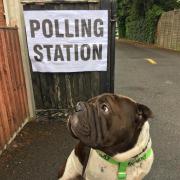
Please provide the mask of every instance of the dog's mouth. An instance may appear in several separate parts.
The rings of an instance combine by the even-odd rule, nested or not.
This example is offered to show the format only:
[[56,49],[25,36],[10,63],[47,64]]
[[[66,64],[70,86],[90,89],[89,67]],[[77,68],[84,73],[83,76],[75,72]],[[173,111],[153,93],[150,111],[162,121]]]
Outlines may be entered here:
[[72,115],[70,115],[67,122],[68,129],[71,134],[74,138],[78,139],[77,135],[76,134],[76,133],[72,127],[71,121]]
[[81,139],[82,137],[86,138],[84,137],[89,137],[90,135],[90,126],[89,128],[88,124],[85,123],[83,119],[79,119],[77,115],[78,114],[74,114],[69,116],[67,124],[69,132],[70,132],[73,137],[77,139]]

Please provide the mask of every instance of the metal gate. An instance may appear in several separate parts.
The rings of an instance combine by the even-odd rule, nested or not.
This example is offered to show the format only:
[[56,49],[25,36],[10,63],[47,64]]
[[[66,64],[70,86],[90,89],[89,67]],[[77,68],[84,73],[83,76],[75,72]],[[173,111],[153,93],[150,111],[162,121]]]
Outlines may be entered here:
[[24,10],[97,10],[101,9],[109,11],[109,28],[108,51],[108,70],[105,72],[93,72],[71,73],[53,73],[55,74],[47,73],[31,72],[32,76],[33,86],[35,98],[36,107],[36,111],[41,111],[48,110],[53,112],[70,108],[79,101],[84,101],[92,97],[104,92],[114,92],[114,73],[115,35],[115,1],[105,0],[81,0],[77,1],[67,0],[65,1],[49,1],[47,2],[43,1],[38,3],[34,3],[27,1],[23,1],[24,5]]

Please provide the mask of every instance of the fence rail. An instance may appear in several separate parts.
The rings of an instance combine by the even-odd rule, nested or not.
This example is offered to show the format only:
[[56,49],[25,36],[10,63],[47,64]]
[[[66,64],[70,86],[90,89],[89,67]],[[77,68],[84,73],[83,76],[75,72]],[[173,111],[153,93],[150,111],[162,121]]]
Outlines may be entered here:
[[21,54],[18,34],[18,30],[15,28],[0,28],[0,150],[2,150],[19,128],[28,116],[28,107],[26,89],[24,76],[23,72],[23,68]]
[[180,10],[175,10],[171,11],[163,13],[158,23],[157,34],[157,43],[160,47],[169,48],[167,49],[172,49],[180,51]]

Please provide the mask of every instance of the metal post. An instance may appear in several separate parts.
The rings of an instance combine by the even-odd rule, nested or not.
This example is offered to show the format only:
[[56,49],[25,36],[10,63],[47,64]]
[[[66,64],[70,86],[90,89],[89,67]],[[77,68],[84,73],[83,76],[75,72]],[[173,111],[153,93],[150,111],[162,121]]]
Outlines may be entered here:
[[116,25],[116,21],[117,15],[116,17],[117,11],[116,0],[111,0],[111,21],[110,19],[111,23],[111,48],[110,46],[111,50],[110,59],[111,59],[110,64],[110,82],[111,80],[110,87],[110,91],[113,92],[114,92],[114,75],[115,67],[114,69],[115,65],[115,37]]
[[104,83],[101,87],[102,87],[102,93],[105,90],[109,92],[114,92],[114,75],[115,57],[115,34],[116,10],[116,0],[110,0],[112,1],[106,0],[101,0],[100,5],[101,9],[104,10],[108,10],[109,12],[109,32],[108,47],[109,45],[108,52],[108,72],[106,73],[101,73],[101,82],[105,82]]

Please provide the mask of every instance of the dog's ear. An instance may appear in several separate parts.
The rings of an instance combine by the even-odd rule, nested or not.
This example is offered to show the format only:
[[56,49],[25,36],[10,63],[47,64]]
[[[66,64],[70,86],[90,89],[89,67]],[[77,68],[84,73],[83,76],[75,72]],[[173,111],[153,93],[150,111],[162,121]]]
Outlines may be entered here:
[[153,114],[151,110],[149,109],[151,108],[149,108],[145,105],[137,103],[137,107],[136,118],[136,122],[140,124],[144,123],[147,119],[152,118],[153,118]]

